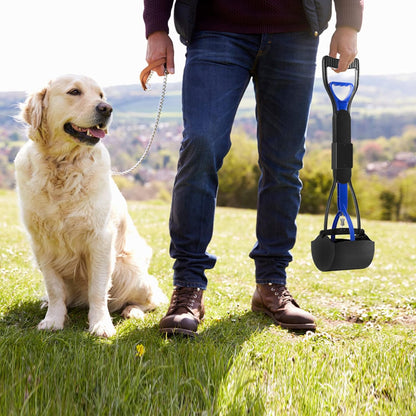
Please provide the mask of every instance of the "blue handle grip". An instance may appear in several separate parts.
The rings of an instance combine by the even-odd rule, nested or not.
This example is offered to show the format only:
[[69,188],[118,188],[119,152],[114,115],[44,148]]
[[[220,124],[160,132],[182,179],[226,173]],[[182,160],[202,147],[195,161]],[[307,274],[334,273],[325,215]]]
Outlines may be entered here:
[[[345,82],[330,82],[329,84],[329,88],[335,101],[336,109],[338,111],[343,110],[348,111],[349,106],[354,92],[354,84]],[[348,92],[344,98],[342,98],[338,96],[334,87],[339,87],[344,89],[348,88]]]
[[[328,75],[327,71],[328,67],[333,68],[338,68],[339,60],[328,56],[324,56],[322,62],[322,69],[323,81],[325,88],[327,92],[330,97],[333,107],[334,113],[341,110],[349,111],[350,106],[353,98],[358,88],[359,78],[359,61],[357,58],[349,65],[348,70],[353,69],[355,72],[355,76],[354,83],[336,82],[328,83]],[[347,98],[340,100],[335,93],[334,88],[339,86],[342,87],[349,87],[351,91],[347,94]]]

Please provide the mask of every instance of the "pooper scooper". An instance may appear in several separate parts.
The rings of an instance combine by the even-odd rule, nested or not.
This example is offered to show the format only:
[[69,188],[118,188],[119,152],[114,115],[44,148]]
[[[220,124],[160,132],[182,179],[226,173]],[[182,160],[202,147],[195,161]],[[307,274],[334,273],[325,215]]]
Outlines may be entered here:
[[[339,60],[325,55],[322,62],[323,80],[325,88],[331,100],[333,109],[333,118],[332,122],[333,128],[332,159],[333,181],[326,208],[324,222],[324,228],[315,240],[311,242],[312,257],[317,268],[322,271],[333,271],[338,270],[361,269],[368,267],[372,262],[374,255],[375,245],[361,227],[361,222],[358,204],[351,180],[353,161],[353,146],[351,142],[351,122],[350,109],[353,98],[357,90],[359,81],[359,62],[356,58],[347,70],[355,70],[354,82],[342,82],[336,81],[328,82],[328,68],[338,68]],[[332,228],[328,230],[328,220],[331,203],[335,189],[337,194],[337,212],[332,224]],[[353,222],[348,212],[348,199],[349,193],[352,197],[356,216],[356,228],[354,228]],[[338,229],[338,222],[341,225]]]

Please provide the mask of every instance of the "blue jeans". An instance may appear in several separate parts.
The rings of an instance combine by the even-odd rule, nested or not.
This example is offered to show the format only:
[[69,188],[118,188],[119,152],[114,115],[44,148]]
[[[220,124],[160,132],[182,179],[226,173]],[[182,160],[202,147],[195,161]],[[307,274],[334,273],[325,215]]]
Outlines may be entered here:
[[296,240],[296,218],[300,204],[300,193],[302,186],[299,175],[305,150],[305,135],[314,81],[318,40],[307,33],[292,33],[253,35],[212,32],[197,32],[188,50],[183,79],[183,109],[184,129],[172,199],[170,222],[171,245],[170,253],[174,260],[174,286],[207,288],[207,280],[204,270],[213,268],[217,258],[206,251],[212,236],[218,184],[218,172],[231,145],[230,134],[239,103],[251,79],[255,88],[258,150],[261,175],[259,182],[256,234],[257,241],[249,256],[254,259],[256,268],[256,283],[271,283],[286,284],[286,268],[292,259],[290,252]]

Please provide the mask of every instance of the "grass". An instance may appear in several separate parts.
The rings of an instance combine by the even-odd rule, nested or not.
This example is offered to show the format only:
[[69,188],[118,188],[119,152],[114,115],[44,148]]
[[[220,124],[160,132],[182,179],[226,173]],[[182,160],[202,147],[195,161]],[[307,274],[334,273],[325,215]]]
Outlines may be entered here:
[[[40,308],[43,289],[41,274],[32,266],[27,240],[18,218],[15,194],[0,190],[0,415],[295,415],[416,415],[416,291],[415,286],[416,224],[390,223],[363,221],[367,232],[376,243],[376,256],[369,269],[321,274],[313,265],[310,254],[310,242],[322,228],[322,217],[302,215],[298,219],[299,237],[293,253],[295,259],[288,270],[289,287],[302,307],[311,311],[317,318],[317,332],[300,335],[275,327],[267,318],[250,312],[250,300],[254,285],[254,267],[248,255],[254,241],[255,211],[218,208],[214,236],[209,250],[219,256],[216,268],[208,273],[210,283],[205,295],[207,314],[197,339],[167,339],[159,335],[158,322],[166,310],[162,309],[148,314],[143,321],[124,321],[115,313],[117,336],[107,341],[87,334],[87,310],[71,310],[65,330],[58,332],[38,332],[36,326],[46,312]],[[171,289],[171,260],[168,254],[169,237],[167,228],[169,207],[164,205],[130,202],[130,212],[141,233],[155,250],[150,271],[158,278],[167,295]]]

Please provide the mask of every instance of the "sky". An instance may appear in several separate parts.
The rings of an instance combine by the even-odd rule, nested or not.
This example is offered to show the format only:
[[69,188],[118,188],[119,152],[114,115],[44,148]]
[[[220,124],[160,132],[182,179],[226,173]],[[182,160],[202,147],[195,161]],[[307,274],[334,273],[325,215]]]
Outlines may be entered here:
[[[144,31],[142,0],[0,0],[0,91],[32,91],[44,86],[48,80],[65,73],[85,74],[94,78],[103,86],[135,84],[139,82],[139,73],[145,66],[146,41]],[[363,27],[358,36],[358,43],[361,75],[416,73],[416,33],[415,28],[416,4],[415,0],[365,0],[365,6]],[[168,77],[173,81],[180,81],[184,63],[185,47],[181,45],[171,22],[171,32],[175,47],[176,75]],[[334,30],[334,17],[329,28],[321,37],[318,59],[328,53],[330,39]]]

